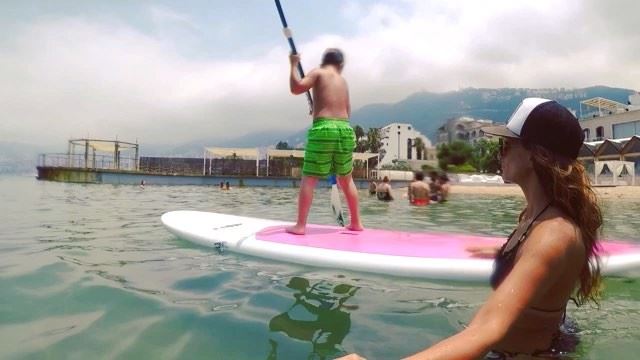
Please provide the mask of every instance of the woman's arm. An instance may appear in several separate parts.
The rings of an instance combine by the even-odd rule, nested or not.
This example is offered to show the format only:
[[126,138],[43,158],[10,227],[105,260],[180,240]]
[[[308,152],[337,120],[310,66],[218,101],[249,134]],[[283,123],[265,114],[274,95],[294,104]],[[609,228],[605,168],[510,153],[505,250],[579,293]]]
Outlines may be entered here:
[[461,332],[436,344],[432,347],[407,358],[412,360],[425,359],[469,359],[481,357],[494,347],[498,342],[504,338],[522,312],[533,303],[541,298],[558,279],[558,275],[563,273],[566,258],[571,254],[570,249],[575,240],[576,235],[571,224],[562,219],[553,219],[541,223],[534,228],[522,248],[521,256],[510,273],[477,313],[468,327]]
[[482,258],[495,258],[500,250],[500,246],[469,246],[464,249],[473,257]]

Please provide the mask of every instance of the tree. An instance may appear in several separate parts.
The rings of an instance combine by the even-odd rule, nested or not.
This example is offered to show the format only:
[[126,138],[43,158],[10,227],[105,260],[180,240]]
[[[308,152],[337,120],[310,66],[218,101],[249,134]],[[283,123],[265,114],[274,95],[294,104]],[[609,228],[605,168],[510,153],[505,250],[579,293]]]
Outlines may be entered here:
[[357,141],[355,151],[358,152],[366,152],[367,150],[367,145],[368,147],[367,141],[366,139],[362,139]]
[[407,171],[411,171],[412,167],[405,161],[398,161],[392,164],[388,164],[381,166],[380,170],[392,170]]
[[466,163],[471,160],[472,155],[473,151],[473,147],[466,142],[462,141],[456,141],[450,144],[442,144],[438,146],[437,153],[439,167],[445,170],[448,168],[448,165],[461,165]]
[[426,148],[425,144],[422,139],[422,138],[417,137],[413,140],[413,144],[412,146],[416,148],[417,156],[417,160],[422,160],[422,157],[423,153],[426,153]]
[[289,146],[287,142],[285,141],[279,141],[276,146],[276,149],[281,150],[292,150],[293,148]]
[[366,147],[368,151],[372,152],[373,153],[379,153],[381,149],[382,145],[380,130],[379,128],[369,128],[366,135],[367,139],[366,138],[367,145]]
[[471,164],[479,170],[484,172],[495,173],[500,169],[500,163],[498,156],[501,147],[497,141],[484,139],[480,139],[474,146],[472,155]]
[[448,167],[449,163],[449,159],[450,153],[449,145],[445,143],[444,143],[437,146],[437,152],[438,166],[442,169],[446,171]]
[[363,128],[359,125],[357,125],[353,126],[353,127],[355,134],[357,143],[358,142],[363,138],[365,137],[365,132]]

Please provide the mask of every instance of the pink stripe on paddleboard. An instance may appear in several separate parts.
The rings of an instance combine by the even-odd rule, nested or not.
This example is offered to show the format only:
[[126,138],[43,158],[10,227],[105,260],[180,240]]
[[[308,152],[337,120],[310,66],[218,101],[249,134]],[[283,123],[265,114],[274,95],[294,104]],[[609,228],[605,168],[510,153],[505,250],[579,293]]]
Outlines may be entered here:
[[[284,231],[285,226],[278,226],[268,227],[256,233],[256,239],[262,241],[334,250],[387,255],[447,259],[466,259],[471,258],[465,249],[469,246],[500,246],[507,238],[441,233],[415,233],[396,231],[372,229],[366,229],[360,232],[350,231],[339,227],[316,225],[308,225],[304,236],[290,234]],[[636,244],[616,241],[602,242],[602,254],[614,255],[640,252],[640,245]]]
[[415,257],[459,259],[464,258],[470,258],[465,249],[467,246],[490,245],[499,245],[506,239],[458,234],[414,233],[384,230],[369,229],[359,232],[350,231],[337,227],[314,225],[309,225],[306,230],[306,234],[302,236],[286,233],[283,226],[277,226],[265,228],[256,234],[256,239],[264,241],[326,249],[365,253]]

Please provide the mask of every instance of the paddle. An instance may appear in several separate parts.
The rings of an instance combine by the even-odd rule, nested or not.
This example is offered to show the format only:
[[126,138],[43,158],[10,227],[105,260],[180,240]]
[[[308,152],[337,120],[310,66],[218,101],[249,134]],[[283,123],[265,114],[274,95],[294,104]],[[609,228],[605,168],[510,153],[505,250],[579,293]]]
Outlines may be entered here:
[[[331,186],[331,208],[338,224],[341,226],[345,226],[345,221],[341,206],[339,192],[337,187],[335,175],[330,175],[329,179]],[[288,41],[292,54],[298,54],[293,39],[291,29],[289,29],[283,10],[279,0],[275,0],[275,2],[283,28],[283,32]],[[306,95],[309,106],[309,114],[313,114],[313,101],[310,92],[307,90]],[[300,77],[304,79],[304,72],[301,63],[299,62],[297,67]]]
[[[279,15],[283,28],[283,32],[288,41],[292,54],[298,54],[295,44],[292,37],[292,32],[289,28],[281,5],[279,0],[275,0],[275,2]],[[311,95],[307,90],[306,95],[309,106],[309,114],[313,114],[313,101]],[[299,62],[297,67],[300,77],[304,79],[304,72],[301,63]]]
[[342,209],[340,201],[339,191],[337,186],[336,177],[335,175],[330,175],[328,178],[329,182],[331,185],[331,191],[330,202],[332,211],[337,223],[341,226],[345,226],[345,220]]

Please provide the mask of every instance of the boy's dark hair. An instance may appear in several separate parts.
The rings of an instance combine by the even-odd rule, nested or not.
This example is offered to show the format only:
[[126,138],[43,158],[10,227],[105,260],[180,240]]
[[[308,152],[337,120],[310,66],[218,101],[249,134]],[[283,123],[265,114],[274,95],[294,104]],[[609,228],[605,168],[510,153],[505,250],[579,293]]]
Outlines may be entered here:
[[424,173],[421,171],[415,171],[414,174],[416,180],[419,181],[423,181],[424,179]]
[[344,57],[343,53],[340,49],[334,48],[327,48],[323,54],[322,59],[321,66],[329,65],[333,65],[340,68],[344,65]]
[[444,173],[439,176],[439,180],[444,183],[449,182],[449,179],[446,173]]

